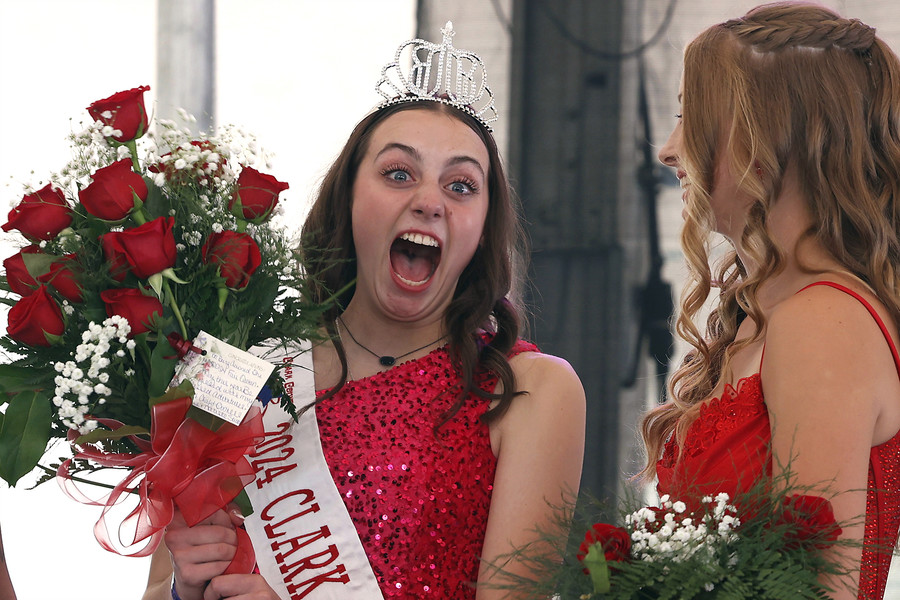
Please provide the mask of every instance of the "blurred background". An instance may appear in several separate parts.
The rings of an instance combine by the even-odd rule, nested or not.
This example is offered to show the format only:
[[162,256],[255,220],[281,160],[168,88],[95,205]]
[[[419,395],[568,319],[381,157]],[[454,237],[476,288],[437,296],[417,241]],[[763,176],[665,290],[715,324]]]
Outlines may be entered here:
[[[149,83],[148,104],[159,117],[174,118],[178,106],[198,116],[198,128],[235,123],[253,133],[274,157],[269,172],[292,186],[283,196],[285,223],[298,231],[320,178],[357,121],[380,101],[373,84],[401,42],[412,37],[440,40],[439,28],[452,19],[455,47],[477,52],[484,59],[501,117],[494,130],[512,180],[523,202],[533,249],[526,299],[531,310],[530,337],[546,351],[569,359],[582,378],[588,396],[588,428],[583,487],[599,497],[616,494],[641,463],[636,427],[640,414],[660,399],[668,367],[683,351],[669,333],[668,322],[684,276],[678,242],[682,194],[672,173],[656,163],[656,153],[674,125],[683,46],[704,27],[744,13],[758,2],[731,0],[449,0],[227,0],[0,0],[0,207],[19,203],[26,185],[40,186],[70,158],[65,136],[88,118],[84,107],[115,92]],[[0,523],[10,571],[20,600],[59,598],[109,600],[141,597],[149,559],[123,558],[100,549],[91,531],[100,510],[67,499],[52,482],[30,491],[25,480],[14,489],[0,487]],[[871,24],[895,50],[900,48],[900,10],[895,0],[825,1],[821,3]],[[17,241],[11,235],[0,240],[3,258],[15,252]],[[893,582],[886,598],[900,598],[900,587]]]

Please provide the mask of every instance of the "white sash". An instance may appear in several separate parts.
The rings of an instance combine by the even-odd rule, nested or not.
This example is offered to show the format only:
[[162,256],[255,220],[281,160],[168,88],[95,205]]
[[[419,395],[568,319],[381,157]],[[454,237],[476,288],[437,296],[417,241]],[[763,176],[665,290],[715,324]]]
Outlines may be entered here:
[[[333,479],[322,451],[314,408],[307,410],[296,424],[274,398],[265,408],[263,415],[266,436],[249,458],[257,479],[246,487],[255,512],[245,520],[245,527],[253,544],[260,572],[282,600],[340,600],[349,598],[364,600],[384,600],[355,528]],[[271,361],[290,363],[283,371],[286,392],[300,409],[315,402],[315,393],[311,346],[305,342],[298,353],[256,348],[254,352]]]

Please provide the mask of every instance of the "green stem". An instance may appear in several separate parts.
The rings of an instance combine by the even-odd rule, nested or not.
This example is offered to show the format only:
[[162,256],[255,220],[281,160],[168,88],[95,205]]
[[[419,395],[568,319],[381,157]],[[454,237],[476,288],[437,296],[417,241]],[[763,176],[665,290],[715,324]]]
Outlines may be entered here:
[[133,219],[137,224],[139,226],[144,224],[147,222],[147,218],[142,208],[137,208],[131,211],[131,215]]
[[186,327],[179,309],[174,295],[172,292],[167,279],[163,279],[163,288],[168,302],[173,311],[180,328],[183,339],[187,340],[189,339]]
[[136,173],[141,173],[141,166],[137,155],[136,140],[131,140],[124,143],[124,144],[129,150],[131,156],[133,168]]
[[[75,476],[70,475],[69,479],[76,482],[95,486],[111,490],[115,489],[116,486],[89,480]],[[37,466],[48,474],[56,476],[58,471],[56,470],[38,463]],[[138,493],[134,490],[125,490],[131,493]]]
[[242,233],[246,232],[246,227],[247,229],[248,222],[243,219],[239,218],[236,218],[236,229],[238,233]]

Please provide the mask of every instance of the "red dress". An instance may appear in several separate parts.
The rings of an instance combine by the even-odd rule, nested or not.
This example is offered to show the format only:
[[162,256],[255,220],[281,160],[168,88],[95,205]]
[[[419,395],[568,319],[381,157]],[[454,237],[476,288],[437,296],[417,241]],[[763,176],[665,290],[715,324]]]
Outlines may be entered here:
[[[338,394],[315,407],[323,450],[333,477],[359,535],[385,599],[473,599],[490,504],[496,461],[491,448],[488,426],[479,420],[488,408],[488,401],[472,396],[452,419],[434,431],[455,399],[454,387],[459,381],[445,348],[440,348],[419,359],[402,363],[384,372],[362,379],[348,382]],[[487,374],[477,379],[480,388],[492,392],[498,379]],[[534,345],[519,340],[509,355],[536,350]]]
[[[670,494],[673,498],[684,499],[680,494],[689,493],[699,497],[724,491],[734,497],[750,488],[764,472],[771,473],[771,462],[768,453],[771,436],[768,413],[764,401],[759,373],[738,381],[736,387],[727,385],[721,397],[713,399],[701,408],[699,417],[689,428],[681,461],[676,461],[678,449],[672,438],[666,445],[662,459],[657,464],[659,494]],[[883,598],[891,557],[889,553],[877,552],[869,545],[883,546],[896,544],[900,527],[900,430],[890,440],[871,449],[869,462],[864,543],[858,598],[870,600]],[[827,285],[852,295],[867,308],[880,327],[890,347],[897,369],[900,374],[900,357],[884,324],[874,309],[867,301],[852,290],[831,282],[820,282],[811,285]]]

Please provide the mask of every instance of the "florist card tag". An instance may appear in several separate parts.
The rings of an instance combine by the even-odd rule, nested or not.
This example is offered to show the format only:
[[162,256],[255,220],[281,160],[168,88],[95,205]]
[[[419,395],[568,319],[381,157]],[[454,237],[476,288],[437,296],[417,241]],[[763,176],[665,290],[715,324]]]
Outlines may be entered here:
[[195,389],[192,405],[234,424],[239,425],[274,369],[274,365],[247,352],[230,345],[201,330],[192,342],[193,346],[206,351],[205,355],[189,351],[178,365],[171,385],[176,386],[188,378]]

